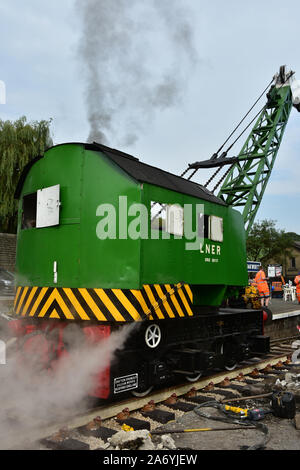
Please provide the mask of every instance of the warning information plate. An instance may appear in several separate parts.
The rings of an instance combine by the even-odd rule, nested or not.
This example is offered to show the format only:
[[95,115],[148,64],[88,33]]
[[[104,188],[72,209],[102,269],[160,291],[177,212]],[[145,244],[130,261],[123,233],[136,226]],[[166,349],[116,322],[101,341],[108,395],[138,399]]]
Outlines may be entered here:
[[121,377],[118,377],[114,379],[114,393],[118,393],[134,389],[138,387],[138,374],[136,373],[137,374],[133,374]]

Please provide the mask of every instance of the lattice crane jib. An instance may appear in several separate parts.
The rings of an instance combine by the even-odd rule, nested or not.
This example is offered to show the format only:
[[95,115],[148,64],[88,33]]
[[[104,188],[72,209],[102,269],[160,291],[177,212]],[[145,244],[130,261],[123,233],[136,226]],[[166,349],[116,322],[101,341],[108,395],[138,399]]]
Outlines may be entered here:
[[[182,176],[188,171],[193,171],[188,179],[191,179],[200,168],[216,168],[215,172],[204,186],[207,187],[216,177],[225,165],[230,166],[212,190],[213,194],[219,187],[218,197],[222,199],[226,204],[237,208],[242,212],[246,233],[250,231],[271,174],[287,123],[293,106],[300,112],[300,83],[294,77],[294,72],[287,70],[286,66],[281,66],[278,74],[274,76],[270,83],[216,153],[208,160],[191,164]],[[230,146],[220,155],[218,155],[267,90],[267,102]],[[255,123],[239,154],[233,157],[228,157],[228,152],[254,121]]]
[[238,156],[238,160],[234,163],[227,176],[219,192],[218,196],[222,199],[229,205],[233,207],[241,207],[245,225],[246,232],[249,233],[254,220],[272,171],[293,104],[290,86],[284,86],[280,88],[273,87],[272,91],[270,92],[268,102],[262,111],[240,152]]

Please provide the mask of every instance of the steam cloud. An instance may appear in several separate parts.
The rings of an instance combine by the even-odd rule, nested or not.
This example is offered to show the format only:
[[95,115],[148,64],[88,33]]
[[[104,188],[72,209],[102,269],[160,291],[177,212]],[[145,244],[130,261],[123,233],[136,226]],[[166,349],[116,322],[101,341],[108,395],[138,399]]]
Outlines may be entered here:
[[108,145],[110,140],[128,146],[135,143],[144,125],[154,117],[156,111],[161,111],[177,105],[180,101],[192,67],[197,63],[197,56],[193,44],[193,36],[190,18],[183,0],[149,0],[145,3],[134,0],[76,0],[76,9],[82,22],[82,36],[78,50],[85,80],[85,97],[90,130],[88,141],[97,141]]
[[80,328],[76,327],[71,331],[67,342],[71,347],[69,355],[59,361],[57,366],[51,374],[39,367],[38,354],[26,357],[23,352],[21,359],[16,350],[7,356],[7,365],[0,365],[0,377],[1,381],[0,394],[0,449],[7,449],[25,446],[34,444],[35,439],[40,438],[39,429],[53,424],[59,427],[59,423],[65,423],[67,418],[84,411],[87,405],[86,398],[95,385],[95,379],[113,360],[116,350],[122,348],[126,340],[136,324],[123,327],[98,343],[94,344],[83,344]]

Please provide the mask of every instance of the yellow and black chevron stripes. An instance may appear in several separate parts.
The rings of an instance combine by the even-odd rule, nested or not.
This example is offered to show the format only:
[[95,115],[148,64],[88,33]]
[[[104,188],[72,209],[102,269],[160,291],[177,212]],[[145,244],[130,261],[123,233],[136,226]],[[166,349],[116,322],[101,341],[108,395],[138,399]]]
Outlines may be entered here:
[[68,320],[76,320],[106,322],[116,322],[120,323],[136,321],[185,317],[193,315],[192,305],[194,300],[189,284],[179,283],[174,285],[164,284],[144,285],[142,289],[122,289],[80,288],[31,287],[25,286],[17,288],[15,297],[14,310],[16,316],[23,317],[32,317]]

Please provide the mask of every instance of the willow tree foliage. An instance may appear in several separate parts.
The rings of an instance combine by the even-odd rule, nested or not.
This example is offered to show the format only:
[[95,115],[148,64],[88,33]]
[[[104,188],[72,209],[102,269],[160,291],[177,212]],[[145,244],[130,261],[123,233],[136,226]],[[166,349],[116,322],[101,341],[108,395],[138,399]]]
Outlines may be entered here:
[[0,232],[6,232],[15,233],[17,224],[17,202],[14,198],[14,193],[20,176],[24,166],[37,156],[43,154],[46,148],[52,145],[50,134],[50,130],[51,118],[49,121],[43,120],[28,123],[25,116],[13,122],[0,120]]

